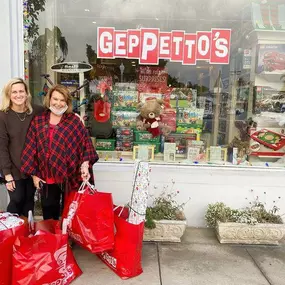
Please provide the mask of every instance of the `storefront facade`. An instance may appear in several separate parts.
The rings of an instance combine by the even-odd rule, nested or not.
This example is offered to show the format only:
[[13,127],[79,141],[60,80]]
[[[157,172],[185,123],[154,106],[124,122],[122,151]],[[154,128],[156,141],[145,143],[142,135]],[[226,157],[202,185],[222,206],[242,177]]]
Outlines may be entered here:
[[[16,60],[19,66],[24,62],[23,75],[29,82],[35,102],[40,103],[50,85],[41,74],[49,74],[50,80],[76,89],[85,79],[89,79],[89,86],[80,92],[74,102],[78,112],[86,116],[86,124],[96,144],[101,160],[94,168],[97,189],[114,193],[116,203],[126,203],[131,195],[132,166],[134,158],[149,159],[152,166],[151,194],[158,194],[166,185],[175,183],[175,190],[180,192],[177,198],[181,203],[191,197],[185,208],[188,224],[192,226],[204,226],[203,215],[208,203],[222,201],[234,207],[246,207],[249,200],[259,196],[270,205],[278,200],[278,205],[284,213],[285,207],[282,202],[284,169],[285,133],[285,3],[279,0],[253,1],[212,0],[208,1],[133,1],[43,0],[36,7],[32,1],[23,1],[22,6],[17,8],[19,20],[24,11],[23,48],[22,57]],[[154,137],[151,129],[143,133],[137,130],[138,106],[148,100],[163,100],[164,107],[161,116],[156,115],[162,134]],[[90,70],[83,73],[80,67],[83,62],[90,65]],[[172,131],[168,136],[163,131]]]

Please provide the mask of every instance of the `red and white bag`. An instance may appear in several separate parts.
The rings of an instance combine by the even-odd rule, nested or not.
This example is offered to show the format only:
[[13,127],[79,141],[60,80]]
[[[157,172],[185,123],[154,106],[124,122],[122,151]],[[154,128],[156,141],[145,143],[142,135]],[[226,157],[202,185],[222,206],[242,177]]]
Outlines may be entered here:
[[137,276],[143,272],[141,263],[142,249],[143,244],[144,222],[142,222],[139,224],[133,224],[128,222],[129,214],[129,209],[122,207],[116,207],[114,211],[115,217],[115,225],[116,229],[114,250],[107,251],[98,255],[98,257],[114,271],[117,275],[123,279],[126,279]]
[[16,215],[6,212],[0,214],[0,273],[1,271],[0,278],[0,285],[10,285],[12,282],[12,259],[13,245],[17,236],[28,236],[28,227],[24,220],[20,218]]
[[28,237],[17,237],[13,246],[13,264],[12,285],[58,285],[56,284],[65,285],[70,284],[73,280],[82,274],[82,272],[78,266],[74,258],[71,250],[67,243],[67,234],[63,234],[61,230],[59,221],[50,220],[46,220],[35,224],[36,235]]
[[92,253],[99,253],[113,248],[114,244],[114,224],[113,201],[111,193],[107,193],[99,192],[93,189],[94,187],[88,182],[84,182],[81,186],[78,192],[71,192],[66,201],[63,213],[63,218],[68,220],[67,230],[70,237],[78,244]]

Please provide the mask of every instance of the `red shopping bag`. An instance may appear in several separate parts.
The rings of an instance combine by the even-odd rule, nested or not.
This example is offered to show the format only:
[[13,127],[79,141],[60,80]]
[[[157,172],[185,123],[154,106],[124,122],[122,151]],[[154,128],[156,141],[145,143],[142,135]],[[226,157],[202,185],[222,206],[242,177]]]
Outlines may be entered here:
[[114,223],[113,202],[111,193],[98,192],[92,189],[93,188],[91,184],[87,182],[82,184],[78,192],[72,192],[68,197],[63,213],[63,218],[66,218],[68,222],[67,230],[69,235],[73,240],[84,248],[93,253],[99,253],[113,248],[114,244]]
[[105,252],[98,255],[98,257],[114,271],[117,275],[123,279],[126,279],[137,276],[143,272],[141,264],[142,247],[144,227],[144,222],[137,225],[129,223],[127,220],[129,216],[129,212],[128,208],[116,207],[114,213],[114,217],[116,230],[115,239],[114,249],[110,251]]
[[0,273],[1,271],[0,278],[0,285],[9,285],[11,284],[12,276],[12,259],[13,245],[17,236],[27,236],[28,234],[28,227],[26,223],[22,224],[22,225],[11,228],[1,231],[0,232]]
[[30,237],[18,237],[13,246],[13,264],[12,285],[25,285],[62,284],[69,284],[82,273],[74,258],[71,250],[67,243],[67,235],[62,233],[60,229],[60,225],[58,221],[51,220],[47,220],[35,224],[36,234]]

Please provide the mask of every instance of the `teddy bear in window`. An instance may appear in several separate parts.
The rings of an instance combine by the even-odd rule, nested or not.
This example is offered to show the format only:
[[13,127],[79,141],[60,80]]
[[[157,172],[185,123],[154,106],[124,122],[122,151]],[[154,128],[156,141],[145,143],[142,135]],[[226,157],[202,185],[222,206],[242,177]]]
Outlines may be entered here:
[[161,123],[161,115],[163,108],[163,100],[158,99],[150,97],[152,98],[146,98],[145,102],[141,102],[138,106],[138,110],[140,111],[140,115],[137,118],[137,129],[141,131],[145,131],[145,130],[151,133],[153,137],[156,137],[162,134],[166,136],[171,132],[171,129],[167,126]]

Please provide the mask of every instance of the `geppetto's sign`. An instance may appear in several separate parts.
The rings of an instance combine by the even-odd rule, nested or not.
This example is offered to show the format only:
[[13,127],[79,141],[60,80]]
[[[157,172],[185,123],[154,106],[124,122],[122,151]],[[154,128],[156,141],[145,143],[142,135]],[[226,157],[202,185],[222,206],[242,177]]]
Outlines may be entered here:
[[174,62],[180,62],[185,65],[195,65],[197,60],[201,60],[208,61],[212,64],[229,64],[231,29],[213,29],[210,31],[201,31],[194,33],[187,33],[184,31],[160,32],[160,30],[155,28],[152,29],[148,28],[121,30],[116,30],[110,27],[98,27],[97,34],[97,54],[98,58],[106,58],[110,59],[117,58],[122,58],[139,59],[139,64],[158,64],[159,59],[167,59]]

